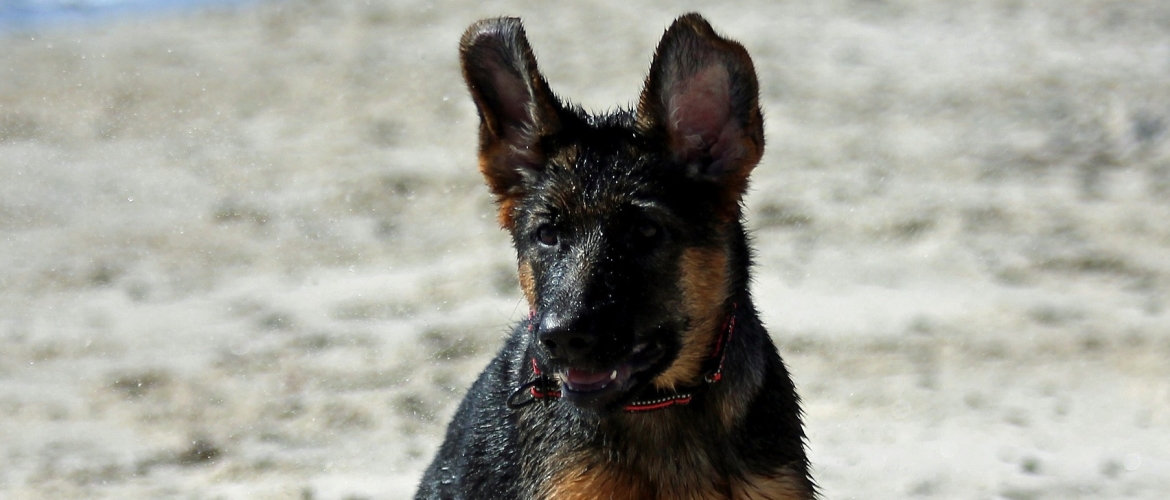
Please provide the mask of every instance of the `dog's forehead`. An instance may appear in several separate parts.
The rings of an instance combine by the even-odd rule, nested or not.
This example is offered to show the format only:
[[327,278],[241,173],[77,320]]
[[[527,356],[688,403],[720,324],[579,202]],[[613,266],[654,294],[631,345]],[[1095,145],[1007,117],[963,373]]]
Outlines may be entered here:
[[602,144],[580,143],[561,148],[551,159],[542,188],[544,199],[553,204],[555,209],[565,215],[596,216],[609,216],[633,206],[642,205],[655,196],[660,184],[654,155],[642,152],[635,146],[616,141]]

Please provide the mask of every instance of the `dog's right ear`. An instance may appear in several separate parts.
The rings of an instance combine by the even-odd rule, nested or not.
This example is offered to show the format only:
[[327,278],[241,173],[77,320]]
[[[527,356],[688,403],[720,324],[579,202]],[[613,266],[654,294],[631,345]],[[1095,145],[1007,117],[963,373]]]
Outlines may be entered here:
[[525,178],[539,172],[547,157],[541,149],[541,138],[559,131],[559,103],[540,74],[520,20],[516,18],[483,19],[472,25],[463,35],[460,46],[461,62],[464,77],[477,107],[480,120],[480,169],[501,206],[501,222],[510,227],[510,202],[523,192]]
[[692,13],[680,17],[667,30],[659,44],[638,105],[638,124],[646,134],[662,136],[672,161],[682,167],[686,176],[718,187],[721,197],[717,204],[724,217],[738,215],[740,200],[746,189],[749,175],[762,156],[764,148],[764,134],[757,79],[751,59],[743,45],[718,35],[704,18]]

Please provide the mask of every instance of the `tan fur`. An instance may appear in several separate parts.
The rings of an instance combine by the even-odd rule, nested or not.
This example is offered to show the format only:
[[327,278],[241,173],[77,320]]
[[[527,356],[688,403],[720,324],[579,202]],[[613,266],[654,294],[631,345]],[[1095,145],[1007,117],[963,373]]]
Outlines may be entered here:
[[[717,208],[719,216],[723,221],[727,222],[737,219],[740,215],[740,202],[748,187],[750,174],[762,157],[763,149],[762,137],[758,139],[747,134],[738,140],[734,147],[743,155],[736,163],[740,166],[732,171],[723,179],[722,199]],[[754,115],[750,118],[754,121],[760,120],[759,115]]]
[[530,263],[526,261],[522,261],[519,266],[518,273],[520,286],[529,305],[530,310],[535,311],[536,305],[536,299],[535,284],[532,267]]
[[691,471],[694,476],[687,481],[664,481],[658,484],[608,465],[599,465],[581,457],[581,464],[575,464],[556,473],[538,494],[537,498],[549,500],[591,500],[595,499],[638,500],[811,500],[813,496],[809,484],[797,475],[786,472],[769,475],[754,475],[729,481],[714,476],[711,470]]
[[728,494],[719,492],[712,484],[706,484],[701,487],[686,487],[672,488],[670,484],[654,485],[644,479],[620,472],[609,466],[594,466],[568,469],[557,474],[538,498],[550,500],[592,500],[597,499],[630,500],[729,500]]
[[728,397],[720,398],[717,409],[720,421],[725,428],[730,428],[736,425],[742,416],[746,414],[752,399],[738,395],[729,395]]
[[771,475],[754,475],[732,482],[732,499],[737,500],[811,500],[813,497],[811,488],[805,479],[797,475],[786,471]]
[[551,480],[547,482],[537,498],[552,500],[592,500],[596,499],[637,500],[653,498],[653,492],[644,484],[612,467],[601,465],[592,465],[587,462],[564,469],[555,474]]
[[501,227],[510,230],[513,226],[512,215],[516,197],[509,195],[505,180],[498,178],[494,170],[495,155],[494,150],[499,148],[484,148],[479,157],[479,168],[488,184],[491,191],[495,196],[498,207],[498,221]]
[[683,305],[690,320],[689,328],[683,334],[683,343],[676,361],[654,380],[653,384],[659,389],[672,390],[679,386],[696,385],[700,380],[703,364],[710,356],[717,333],[721,327],[724,313],[722,307],[728,296],[728,257],[724,249],[707,249],[694,248],[685,250],[680,260],[681,280],[680,284],[683,294]]
[[580,146],[575,144],[571,144],[560,148],[553,154],[549,158],[549,163],[557,165],[561,168],[567,169],[571,169],[575,166],[580,153]]
[[509,197],[501,197],[498,203],[499,207],[498,217],[498,221],[501,226],[506,229],[511,229],[513,225],[513,220],[512,215],[514,206],[516,201],[515,198]]

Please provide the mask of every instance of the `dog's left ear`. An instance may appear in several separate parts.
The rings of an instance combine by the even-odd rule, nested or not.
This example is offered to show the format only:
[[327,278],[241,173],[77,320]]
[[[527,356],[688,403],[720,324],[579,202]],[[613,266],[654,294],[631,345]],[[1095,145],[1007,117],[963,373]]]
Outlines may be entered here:
[[726,196],[724,202],[737,204],[747,186],[748,176],[761,157],[764,149],[762,117],[758,101],[758,85],[753,65],[748,53],[739,43],[718,36],[702,16],[692,13],[678,18],[665,33],[659,44],[638,105],[638,123],[643,132],[665,139],[672,160],[685,168],[687,175],[700,180],[718,183]]
[[460,51],[463,74],[480,116],[480,168],[500,206],[501,224],[511,227],[510,205],[523,190],[526,178],[536,174],[544,168],[545,152],[541,150],[541,139],[560,130],[560,105],[538,68],[520,20],[516,18],[485,19],[472,25],[461,38]]

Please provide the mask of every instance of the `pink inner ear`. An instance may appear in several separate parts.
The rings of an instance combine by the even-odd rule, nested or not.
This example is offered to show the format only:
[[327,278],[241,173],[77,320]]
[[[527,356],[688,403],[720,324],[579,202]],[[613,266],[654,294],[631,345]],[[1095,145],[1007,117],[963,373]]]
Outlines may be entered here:
[[677,82],[675,88],[671,90],[667,104],[671,140],[674,150],[685,156],[691,156],[713,146],[724,134],[731,113],[729,73],[722,64],[714,64],[699,71],[684,80]]
[[532,126],[532,118],[530,114],[529,105],[532,98],[528,93],[524,81],[509,73],[506,69],[500,68],[495,71],[493,78],[494,88],[498,94],[497,98],[501,107],[504,130],[501,130],[506,136]]

